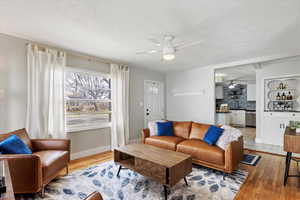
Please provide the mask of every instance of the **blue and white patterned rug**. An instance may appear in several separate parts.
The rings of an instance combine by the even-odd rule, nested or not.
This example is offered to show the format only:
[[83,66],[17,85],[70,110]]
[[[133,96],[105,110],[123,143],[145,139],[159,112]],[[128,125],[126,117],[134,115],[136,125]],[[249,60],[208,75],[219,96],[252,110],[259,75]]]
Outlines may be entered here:
[[[46,192],[44,200],[79,200],[83,199],[89,194],[96,190],[100,192],[105,200],[157,200],[164,199],[163,186],[160,184],[148,178],[129,170],[121,170],[120,177],[116,176],[119,166],[111,161],[105,163],[74,172],[66,176],[57,178],[46,187]],[[186,186],[183,179],[171,189],[168,199],[171,200],[196,200],[200,199],[207,200],[229,200],[234,199],[234,197],[243,183],[246,179],[248,173],[246,171],[238,170],[223,179],[222,173],[217,171],[200,166],[193,166],[193,171],[187,178],[189,186]],[[42,199],[38,195],[32,196],[26,195],[28,196],[18,196],[18,199],[38,200]]]

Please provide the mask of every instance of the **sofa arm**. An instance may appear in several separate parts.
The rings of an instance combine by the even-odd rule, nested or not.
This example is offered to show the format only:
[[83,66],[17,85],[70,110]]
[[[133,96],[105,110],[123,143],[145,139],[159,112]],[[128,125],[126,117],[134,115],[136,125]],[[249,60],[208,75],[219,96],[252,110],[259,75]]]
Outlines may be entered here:
[[55,150],[70,151],[70,140],[68,139],[33,139],[31,140],[32,146],[34,151],[51,150]]
[[142,130],[142,137],[141,139],[142,141],[141,140],[142,144],[145,144],[145,139],[150,136],[150,130],[147,128],[146,128]]
[[8,161],[13,188],[15,193],[32,193],[39,192],[42,188],[42,167],[40,159],[40,157],[36,155],[30,154],[1,154],[0,159],[4,159],[8,160]]
[[238,168],[239,161],[240,162],[243,158],[244,152],[243,153],[244,148],[243,143],[243,136],[242,136],[240,137],[239,137],[238,141],[234,141],[229,144],[225,151],[225,171],[229,173]]

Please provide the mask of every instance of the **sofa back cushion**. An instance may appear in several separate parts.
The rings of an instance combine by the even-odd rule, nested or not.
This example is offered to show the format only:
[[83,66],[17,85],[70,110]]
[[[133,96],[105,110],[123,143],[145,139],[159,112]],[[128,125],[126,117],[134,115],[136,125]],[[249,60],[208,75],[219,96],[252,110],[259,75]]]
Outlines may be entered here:
[[9,136],[14,135],[18,136],[32,151],[32,146],[31,141],[27,133],[25,128],[11,132],[3,134],[0,134],[0,142],[4,140],[9,137]]
[[189,136],[189,139],[198,139],[203,140],[205,135],[207,131],[211,125],[207,124],[204,124],[193,122],[191,128],[191,132]]
[[173,122],[169,121],[167,122],[157,122],[157,135],[160,136],[174,136],[173,126]]
[[181,137],[187,139],[189,138],[191,127],[192,122],[188,121],[189,122],[173,122],[174,136]]

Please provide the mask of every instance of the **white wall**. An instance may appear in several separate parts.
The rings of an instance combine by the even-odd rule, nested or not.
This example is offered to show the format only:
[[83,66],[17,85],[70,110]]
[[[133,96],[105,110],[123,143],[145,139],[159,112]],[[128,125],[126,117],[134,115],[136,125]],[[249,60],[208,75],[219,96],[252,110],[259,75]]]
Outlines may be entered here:
[[[27,100],[27,78],[26,55],[26,44],[28,41],[21,39],[0,34],[0,107],[0,133],[11,131],[25,127],[26,108]],[[138,138],[140,131],[144,124],[143,119],[143,107],[141,107],[139,103],[144,101],[144,80],[153,80],[165,82],[165,78],[164,74],[136,67],[131,67],[130,72],[130,117],[129,121],[130,125],[130,139],[134,140]],[[110,148],[110,128],[99,129],[70,133],[66,136],[71,139],[71,147],[72,157],[75,158],[94,153],[111,149]],[[90,70],[94,70],[105,73],[109,73],[110,69],[108,64],[87,61],[87,59],[68,55],[67,60],[67,66],[81,68],[85,68]]]
[[295,58],[291,59],[288,59],[267,64],[263,64],[261,69],[257,70],[256,76],[257,88],[256,86],[257,94],[257,100],[256,104],[257,114],[257,126],[256,141],[259,142],[263,143],[265,142],[263,141],[267,139],[263,136],[264,133],[262,129],[263,118],[264,110],[264,79],[293,75],[300,75],[300,58]]
[[166,78],[167,90],[167,119],[174,120],[183,121],[183,120],[214,124],[215,122],[215,96],[214,73],[214,69],[211,67],[201,67],[184,71],[180,71],[167,74]]
[[26,41],[17,39],[16,38],[0,35],[0,133],[21,128],[23,128],[25,124],[26,107],[27,97],[27,79],[26,56]]

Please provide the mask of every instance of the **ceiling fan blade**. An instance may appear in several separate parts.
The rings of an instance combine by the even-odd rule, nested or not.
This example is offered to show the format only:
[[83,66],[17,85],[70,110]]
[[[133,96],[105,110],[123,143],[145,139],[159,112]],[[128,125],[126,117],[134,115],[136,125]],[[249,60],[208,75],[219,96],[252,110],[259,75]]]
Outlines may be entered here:
[[152,54],[157,53],[160,51],[158,50],[149,50],[145,51],[139,51],[135,53],[139,55],[142,54]]
[[149,38],[148,40],[153,43],[157,46],[161,46],[162,45],[157,39],[153,38]]
[[201,41],[190,42],[192,43],[187,43],[179,44],[174,46],[176,49],[177,50],[183,49],[189,47],[195,46],[200,44],[204,42],[203,40],[199,40]]

